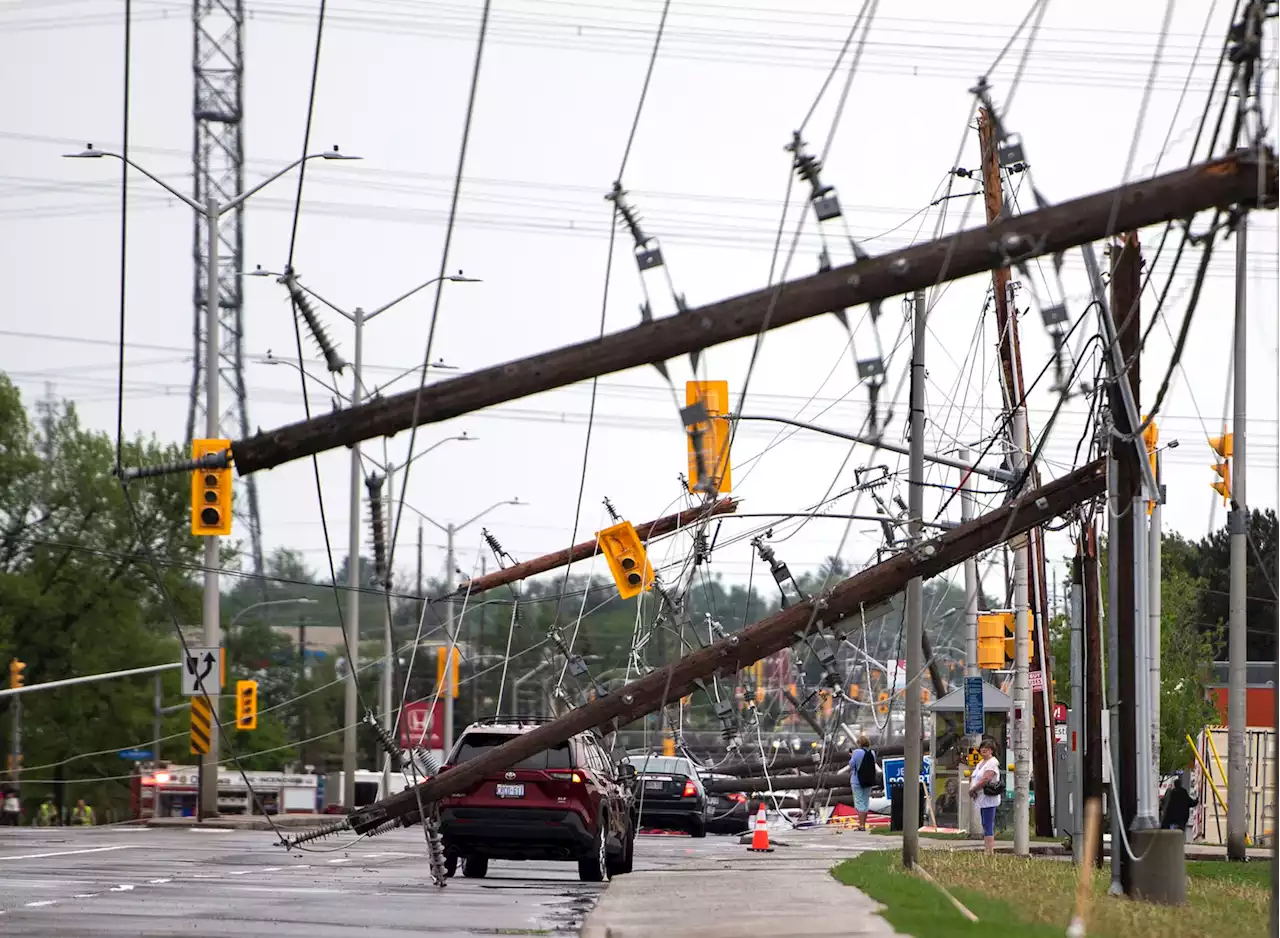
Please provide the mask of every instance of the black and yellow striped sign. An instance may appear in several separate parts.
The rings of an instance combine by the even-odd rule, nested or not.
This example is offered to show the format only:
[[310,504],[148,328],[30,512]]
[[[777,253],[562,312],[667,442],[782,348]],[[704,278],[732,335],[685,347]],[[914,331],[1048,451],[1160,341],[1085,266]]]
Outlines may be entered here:
[[191,697],[190,706],[190,750],[192,754],[205,755],[209,753],[212,733],[212,723],[211,702],[207,697],[201,696]]

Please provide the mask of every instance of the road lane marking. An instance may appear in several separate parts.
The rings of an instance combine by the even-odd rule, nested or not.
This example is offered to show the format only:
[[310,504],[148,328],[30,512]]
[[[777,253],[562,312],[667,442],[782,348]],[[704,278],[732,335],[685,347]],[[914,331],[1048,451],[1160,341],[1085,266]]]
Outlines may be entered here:
[[128,849],[136,849],[139,845],[116,845],[112,846],[89,848],[35,854],[0,856],[0,861],[13,860],[25,860],[98,853]]
[[86,899],[98,897],[98,893],[89,893],[87,894],[77,894],[72,897],[78,899]]
[[24,907],[31,908],[35,908],[49,906],[55,904],[57,900],[43,900],[41,901],[27,902]]
[[121,885],[109,888],[111,892],[126,892],[134,890],[135,887],[131,884],[121,884]]
[[166,878],[161,878],[157,879],[153,879],[148,881],[149,884],[166,884],[172,882],[172,879]]
[[349,862],[349,858],[339,858],[326,861],[330,864],[339,864]]

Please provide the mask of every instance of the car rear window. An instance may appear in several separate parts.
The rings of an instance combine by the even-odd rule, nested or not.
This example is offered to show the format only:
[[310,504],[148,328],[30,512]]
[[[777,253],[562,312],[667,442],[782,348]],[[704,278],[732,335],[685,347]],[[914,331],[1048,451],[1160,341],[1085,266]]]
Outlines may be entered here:
[[[456,764],[461,764],[477,757],[515,738],[513,734],[491,733],[470,733],[462,738],[456,758]],[[574,767],[569,743],[565,742],[555,747],[536,754],[518,762],[509,768],[538,770],[549,769],[566,769]]]
[[682,774],[690,777],[694,774],[690,765],[687,760],[675,757],[649,756],[629,756],[627,761],[635,767],[639,774]]

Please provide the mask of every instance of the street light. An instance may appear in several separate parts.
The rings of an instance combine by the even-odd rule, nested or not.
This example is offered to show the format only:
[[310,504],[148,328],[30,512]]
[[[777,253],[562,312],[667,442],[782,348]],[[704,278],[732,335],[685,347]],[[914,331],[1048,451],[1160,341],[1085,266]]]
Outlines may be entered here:
[[[461,273],[431,278],[369,313],[359,306],[349,313],[298,282],[294,272],[275,273],[258,268],[248,276],[275,276],[291,290],[304,290],[354,324],[354,343],[352,388],[348,403],[351,408],[361,404],[363,388],[363,335],[365,323],[430,285],[443,281],[460,282],[480,282]],[[349,506],[348,581],[347,613],[344,619],[344,642],[351,657],[358,657],[360,592],[359,569],[361,484],[363,477],[361,462],[361,447],[358,443],[351,447]],[[345,683],[342,804],[349,809],[354,809],[358,706],[354,661]]]
[[[219,370],[219,273],[218,269],[219,219],[276,180],[311,159],[348,160],[361,158],[340,153],[335,145],[332,151],[304,155],[224,204],[208,192],[203,204],[179,191],[123,154],[95,148],[87,143],[86,149],[78,153],[63,154],[64,158],[81,159],[115,158],[139,172],[191,208],[206,220],[208,243],[206,298],[206,436],[211,439],[219,438]],[[219,575],[220,565],[218,537],[205,535],[204,553],[203,628],[205,645],[221,648]],[[217,815],[217,773],[219,741],[216,733],[210,742],[208,753],[200,757],[199,814],[200,818]]]
[[[498,501],[461,524],[441,524],[426,514],[410,506],[405,506],[446,534],[446,640],[451,648],[455,642],[455,625],[453,595],[455,567],[454,541],[456,533],[471,525],[493,510],[506,505],[518,506],[522,507],[528,504],[517,499]],[[453,736],[453,698],[451,694],[444,694],[444,747],[446,754],[451,750]]]
[[285,599],[262,601],[254,603],[246,607],[232,617],[226,628],[228,635],[230,634],[236,622],[247,613],[253,609],[265,606],[289,604],[317,604],[318,600],[307,598],[292,598],[290,599]]

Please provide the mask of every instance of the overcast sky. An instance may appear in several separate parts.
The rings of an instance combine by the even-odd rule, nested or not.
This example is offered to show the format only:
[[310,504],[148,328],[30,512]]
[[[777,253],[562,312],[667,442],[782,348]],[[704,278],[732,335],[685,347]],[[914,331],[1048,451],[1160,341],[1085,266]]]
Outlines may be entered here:
[[[660,0],[495,0],[449,266],[484,282],[446,285],[432,355],[464,372],[591,337],[599,330],[611,206],[604,199],[617,174],[662,5]],[[32,401],[47,389],[76,402],[88,426],[114,432],[120,217],[118,163],[58,159],[85,144],[120,146],[123,0],[0,0],[0,52],[12,88],[0,105],[0,252],[8,300],[0,325],[0,363]],[[624,184],[663,251],[675,286],[692,306],[764,286],[791,163],[784,147],[809,110],[862,3],[674,0]],[[343,308],[378,306],[437,272],[479,25],[480,0],[331,0],[323,41],[311,150],[340,146],[363,161],[310,164],[294,262],[304,282]],[[885,2],[875,18],[823,174],[840,193],[849,229],[873,255],[983,220],[981,198],[934,199],[974,190],[952,167],[978,167],[977,133],[966,131],[975,80],[990,66],[1029,7],[1026,2],[957,8],[952,2]],[[1047,199],[1059,202],[1121,182],[1166,3],[1051,2],[1006,116]],[[520,560],[567,546],[573,529],[590,397],[588,383],[422,429],[418,448],[465,431],[479,441],[447,443],[412,467],[407,502],[441,523],[461,523],[497,501],[518,497],[527,507],[499,507],[483,521]],[[130,185],[125,429],[182,441],[191,371],[192,212],[136,175]],[[649,366],[601,380],[577,540],[605,525],[604,495],[636,523],[678,507],[686,447],[667,383]],[[1228,385],[1234,258],[1230,242],[1216,251],[1187,349],[1158,423],[1166,452],[1166,526],[1195,537],[1224,522],[1205,436],[1220,431]],[[245,143],[249,184],[301,153],[317,0],[246,0]],[[192,4],[183,0],[134,0],[131,144],[134,159],[181,190],[190,192]],[[984,441],[998,424],[999,397],[992,315],[982,313],[989,278],[974,277],[934,292],[927,354],[931,449]],[[790,416],[856,432],[868,408],[842,326],[831,316],[769,333],[752,375],[744,413]],[[777,425],[743,424],[733,454],[735,491],[750,514],[800,512],[852,484],[854,467],[885,464],[895,479],[881,494],[906,496],[906,459],[803,431],[774,446]],[[1232,4],[1179,2],[1140,136],[1133,178],[1184,164],[1202,112]],[[1277,506],[1277,247],[1275,214],[1254,215],[1249,237],[1249,503]],[[270,428],[304,418],[297,371],[261,361],[295,349],[287,294],[271,279],[245,282],[246,371],[251,426]],[[328,564],[312,467],[307,460],[259,474],[265,544],[295,547],[317,571]],[[382,383],[422,361],[432,306],[429,289],[369,325],[364,346],[369,380]],[[1026,376],[1038,376],[1052,348],[1031,292],[1065,301],[1074,320],[1089,300],[1079,252],[1071,252],[1061,297],[1047,260],[1018,294]],[[245,265],[280,269],[286,261],[296,179],[290,175],[251,200],[246,216]],[[1143,360],[1145,408],[1166,370],[1198,254],[1183,262]],[[845,521],[779,522],[777,553],[799,572],[841,547]],[[621,330],[639,322],[640,280],[627,237],[618,238],[605,328]],[[324,504],[336,560],[346,553],[348,454],[343,450],[320,457]],[[1057,476],[1073,464],[1089,401],[1076,397],[1061,412],[1045,451],[1045,472]],[[890,366],[884,397],[906,403],[902,301],[887,301],[878,327]],[[768,519],[725,521],[711,569],[739,581],[752,571],[746,535]],[[727,380],[736,404],[753,344],[747,339],[704,353],[701,377]],[[821,152],[836,114],[843,69],[804,129],[811,151]],[[866,564],[882,540],[878,525],[855,522],[842,549],[848,563]],[[990,75],[997,104],[1007,102],[1027,34]],[[1030,428],[1040,435],[1056,402],[1047,376],[1031,395]],[[788,275],[816,270],[817,228],[810,217]],[[476,569],[481,523],[458,535],[459,566]],[[417,516],[407,512],[396,565],[410,571]],[[442,534],[427,524],[427,572],[443,570]],[[1267,121],[1275,115],[1274,22],[1267,44]],[[329,331],[350,359],[351,327],[328,313]],[[854,339],[857,357],[871,355],[875,337],[865,321]],[[897,406],[888,438],[905,441],[906,406]],[[688,358],[668,363],[682,403]],[[385,444],[392,461],[406,458],[407,432]],[[930,469],[930,482],[955,485],[955,470]],[[1172,250],[1166,250],[1151,284],[1163,287]],[[658,550],[659,563],[678,559],[685,543]],[[330,393],[313,387],[312,407],[328,410]],[[936,488],[925,499],[932,518],[946,493]],[[831,242],[835,262],[849,260],[848,242]],[[1019,207],[1031,210],[1030,190],[1020,175]],[[1192,63],[1211,6],[1213,13],[1197,66]],[[670,295],[653,293],[658,313],[670,311]],[[1142,235],[1150,261],[1160,229]],[[1062,538],[1051,543],[1051,559],[1069,551]]]

